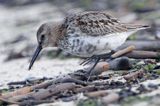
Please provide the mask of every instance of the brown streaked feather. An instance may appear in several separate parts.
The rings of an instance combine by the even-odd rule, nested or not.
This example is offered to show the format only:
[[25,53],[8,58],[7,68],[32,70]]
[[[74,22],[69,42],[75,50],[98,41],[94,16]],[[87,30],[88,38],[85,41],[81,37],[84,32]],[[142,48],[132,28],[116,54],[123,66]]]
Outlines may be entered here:
[[148,25],[140,25],[132,24],[128,24],[124,23],[124,24],[128,30],[137,30],[149,28],[151,27]]
[[79,29],[83,32],[81,33],[87,33],[85,34],[93,36],[96,35],[104,35],[112,33],[120,32],[124,32],[128,30],[127,29],[126,26],[122,25],[119,21],[119,20],[104,12],[96,11],[92,11],[88,12],[84,12],[80,13],[73,17],[68,17],[71,18],[67,20],[73,20],[68,23],[69,28],[70,26],[71,28],[70,24],[69,26],[70,22],[74,22],[75,26],[80,28]]
[[126,32],[130,30],[136,29],[139,27],[135,25],[132,25],[132,27],[126,24],[121,24],[119,20],[104,12],[96,11],[90,11],[88,12],[84,12],[76,14],[73,16],[74,15],[67,17],[66,21],[67,19],[68,23],[67,21],[67,27],[73,28],[78,27],[82,33],[85,33],[86,35],[97,36],[101,36],[109,34],[114,33]]

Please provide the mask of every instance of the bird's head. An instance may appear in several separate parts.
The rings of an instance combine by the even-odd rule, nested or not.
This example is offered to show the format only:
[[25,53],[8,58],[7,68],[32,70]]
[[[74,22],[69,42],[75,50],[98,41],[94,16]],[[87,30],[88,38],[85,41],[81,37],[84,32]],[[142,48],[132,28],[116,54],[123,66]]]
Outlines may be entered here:
[[59,29],[59,25],[57,23],[53,23],[49,22],[50,23],[45,23],[40,26],[37,32],[37,37],[38,45],[36,50],[33,56],[29,66],[29,70],[30,70],[34,63],[34,62],[42,49],[46,47],[57,47],[57,43],[60,35],[62,33],[58,32],[60,31]]

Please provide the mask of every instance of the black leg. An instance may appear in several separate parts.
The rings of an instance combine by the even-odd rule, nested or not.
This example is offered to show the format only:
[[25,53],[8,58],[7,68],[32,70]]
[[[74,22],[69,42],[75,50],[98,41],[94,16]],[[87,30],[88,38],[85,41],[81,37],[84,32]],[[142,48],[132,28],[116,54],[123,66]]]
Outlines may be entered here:
[[96,55],[97,56],[101,58],[102,59],[107,59],[111,58],[112,53],[113,54],[112,50],[111,52],[106,54]]
[[91,74],[92,76],[92,71],[100,60],[100,58],[98,57],[93,65],[88,72],[88,76],[89,74],[87,81],[88,82],[90,78]]
[[93,61],[94,59],[95,61],[95,62],[91,68],[88,72],[88,76],[89,74],[87,81],[89,81],[91,74],[92,76],[92,71],[100,60],[101,59],[112,59],[111,56],[114,52],[112,50],[110,53],[99,55],[93,55],[93,56],[88,58],[81,63],[80,65],[85,65]]
[[94,60],[98,57],[101,59],[112,59],[111,56],[111,55],[116,52],[112,51],[110,53],[99,55],[93,55],[93,56],[86,59],[81,63],[79,64],[85,66],[86,65]]
[[94,58],[94,56],[93,56],[91,57],[90,57],[86,59],[81,63],[79,64],[84,66],[93,60]]

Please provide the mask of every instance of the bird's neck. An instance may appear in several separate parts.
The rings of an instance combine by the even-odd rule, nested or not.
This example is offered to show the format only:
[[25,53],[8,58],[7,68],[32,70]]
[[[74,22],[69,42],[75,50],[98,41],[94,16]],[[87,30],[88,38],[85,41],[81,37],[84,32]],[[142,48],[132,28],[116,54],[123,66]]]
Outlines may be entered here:
[[54,26],[52,33],[54,36],[55,34],[54,38],[56,45],[58,44],[59,40],[63,38],[64,37],[66,32],[66,28],[64,27],[63,26],[63,22],[57,22]]

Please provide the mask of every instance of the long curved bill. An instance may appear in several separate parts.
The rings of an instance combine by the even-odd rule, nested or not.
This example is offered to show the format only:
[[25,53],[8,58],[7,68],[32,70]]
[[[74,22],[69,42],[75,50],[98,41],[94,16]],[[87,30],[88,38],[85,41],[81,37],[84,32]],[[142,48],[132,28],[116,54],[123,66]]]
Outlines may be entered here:
[[42,49],[42,46],[39,44],[33,56],[29,66],[28,70],[30,70],[34,63],[39,54]]

